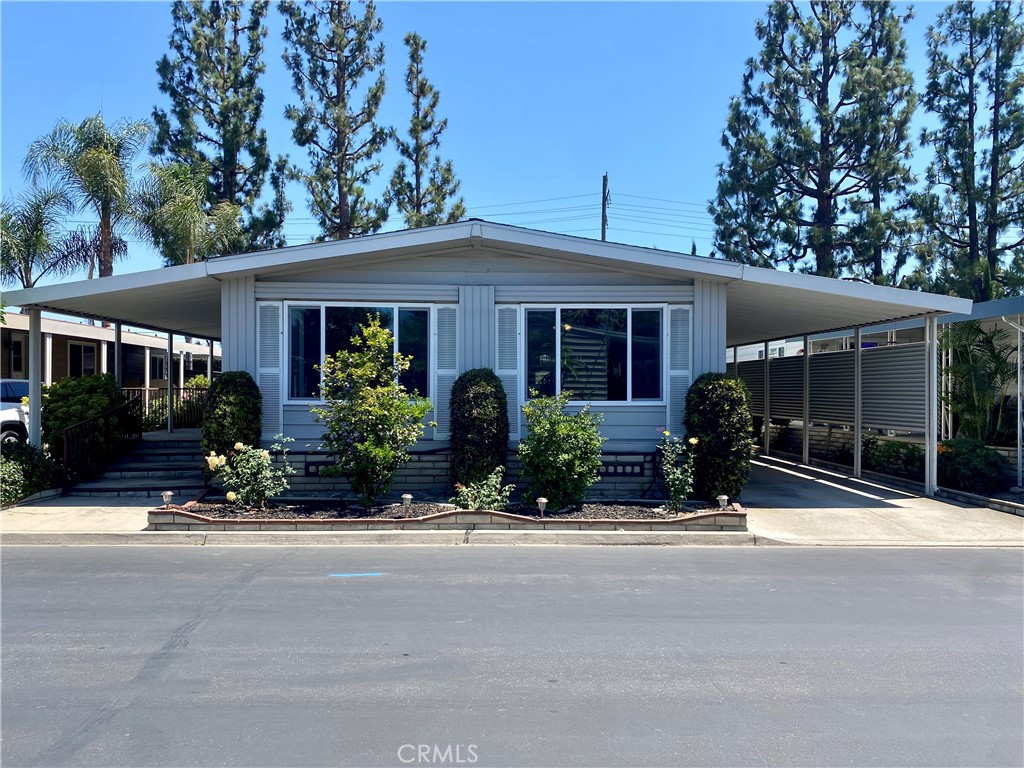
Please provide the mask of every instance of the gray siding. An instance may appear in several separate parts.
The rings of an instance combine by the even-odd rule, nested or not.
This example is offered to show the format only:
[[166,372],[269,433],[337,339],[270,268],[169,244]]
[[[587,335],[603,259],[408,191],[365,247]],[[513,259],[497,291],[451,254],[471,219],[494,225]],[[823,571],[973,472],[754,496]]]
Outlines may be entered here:
[[609,303],[643,303],[648,302],[665,303],[688,303],[693,300],[694,288],[689,284],[637,285],[618,284],[613,287],[584,282],[576,285],[550,284],[544,285],[500,285],[495,287],[495,300],[499,303],[525,303],[536,304],[559,303],[563,304],[592,302]]
[[[616,404],[593,406],[590,411],[604,414],[604,421],[600,428],[600,434],[608,440],[603,447],[604,452],[629,450],[642,451],[653,451],[667,425],[667,405]],[[521,434],[526,435],[525,423],[520,412]],[[567,410],[574,413],[580,411],[582,406],[570,406]]]
[[695,280],[693,288],[693,356],[691,372],[692,380],[706,372],[724,372],[726,361],[726,284],[707,280]]
[[222,284],[222,370],[245,370],[255,377],[257,373],[256,348],[256,312],[255,279],[251,275],[240,278],[225,279]]
[[460,306],[459,329],[461,340],[461,358],[458,370],[463,371],[478,368],[494,368],[495,320],[495,286],[460,286],[459,291],[459,302]]

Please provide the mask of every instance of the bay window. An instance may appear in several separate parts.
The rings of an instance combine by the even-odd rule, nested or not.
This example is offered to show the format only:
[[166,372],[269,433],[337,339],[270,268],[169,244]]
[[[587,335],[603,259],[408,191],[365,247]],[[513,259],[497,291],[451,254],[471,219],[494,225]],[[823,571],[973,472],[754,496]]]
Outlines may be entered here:
[[656,401],[662,400],[663,376],[663,309],[659,307],[540,307],[525,309],[526,378],[524,395],[529,399],[531,389],[546,397],[569,390],[572,400],[598,402]]
[[401,374],[400,381],[408,389],[429,398],[430,364],[430,311],[428,307],[382,306],[363,306],[330,304],[302,305],[288,305],[287,321],[288,365],[288,398],[292,400],[306,400],[319,397],[320,376],[318,368],[324,359],[340,351],[353,351],[351,338],[357,334],[359,327],[368,323],[375,315],[379,316],[381,325],[393,333],[395,351],[412,358],[410,368]]

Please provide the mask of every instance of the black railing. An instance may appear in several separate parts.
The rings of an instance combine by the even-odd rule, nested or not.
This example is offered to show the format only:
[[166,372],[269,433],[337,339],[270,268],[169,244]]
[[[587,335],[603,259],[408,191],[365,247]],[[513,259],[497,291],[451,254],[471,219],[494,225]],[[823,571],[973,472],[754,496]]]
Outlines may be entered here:
[[65,429],[63,433],[63,452],[64,487],[65,494],[72,484],[99,476],[108,465],[130,451],[141,438],[143,414],[142,399],[134,396],[128,402]]
[[[174,387],[174,428],[190,428],[202,426],[202,416],[208,390],[206,387]],[[168,393],[166,388],[136,388],[121,388],[127,398],[139,397],[142,403],[143,423],[143,431],[154,431],[166,429]]]

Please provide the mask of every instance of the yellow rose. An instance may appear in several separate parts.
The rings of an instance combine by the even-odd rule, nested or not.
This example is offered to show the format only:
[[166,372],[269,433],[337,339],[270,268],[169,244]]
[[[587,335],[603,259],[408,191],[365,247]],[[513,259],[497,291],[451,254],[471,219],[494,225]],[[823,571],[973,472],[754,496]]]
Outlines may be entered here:
[[270,454],[268,450],[265,449],[261,451],[262,455],[265,460],[269,460],[270,458]]
[[234,445],[234,450],[242,450],[245,446],[240,442],[236,442]]
[[664,430],[663,433],[664,436],[670,436],[670,431],[666,430]]
[[226,497],[227,501],[232,502],[236,500],[237,496],[235,492],[231,491],[227,492]]
[[216,470],[218,463],[217,457],[212,454],[208,457],[206,459],[208,466],[211,471]]
[[220,466],[224,466],[226,463],[226,458],[223,456],[218,456],[216,460],[217,460],[217,465]]
[[690,437],[688,441],[690,445],[697,445],[699,441],[697,437]]

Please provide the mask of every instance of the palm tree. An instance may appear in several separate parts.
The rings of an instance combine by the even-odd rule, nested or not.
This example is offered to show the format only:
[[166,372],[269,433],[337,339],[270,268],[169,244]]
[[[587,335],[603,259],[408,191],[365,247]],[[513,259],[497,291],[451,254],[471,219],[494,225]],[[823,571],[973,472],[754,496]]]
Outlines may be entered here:
[[80,209],[91,209],[98,217],[99,245],[98,264],[100,277],[113,275],[115,228],[128,214],[132,160],[147,141],[152,127],[146,122],[121,120],[109,129],[99,114],[76,124],[61,120],[51,133],[32,142],[24,163],[24,169],[34,182],[44,175],[49,177],[75,201]]
[[205,163],[188,164],[177,162],[163,164],[149,164],[149,178],[142,185],[135,198],[135,214],[143,235],[159,248],[167,266],[196,263],[221,254],[230,249],[231,240],[241,232],[240,207],[223,201],[206,209],[209,188],[210,166]]
[[1009,335],[1005,330],[997,328],[987,331],[976,321],[947,324],[939,341],[943,350],[952,352],[950,365],[944,366],[943,372],[949,383],[949,392],[942,397],[959,419],[959,434],[991,442],[996,440],[1002,430],[1006,398],[1004,392],[1016,380],[1017,370],[1014,345],[1009,342]]
[[33,187],[17,199],[0,201],[0,277],[5,285],[19,285],[24,288],[34,287],[42,277],[50,273],[60,276],[70,274],[83,265],[82,254],[69,246],[68,238],[62,234],[62,218],[74,210],[74,204],[62,190]]

